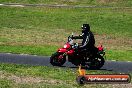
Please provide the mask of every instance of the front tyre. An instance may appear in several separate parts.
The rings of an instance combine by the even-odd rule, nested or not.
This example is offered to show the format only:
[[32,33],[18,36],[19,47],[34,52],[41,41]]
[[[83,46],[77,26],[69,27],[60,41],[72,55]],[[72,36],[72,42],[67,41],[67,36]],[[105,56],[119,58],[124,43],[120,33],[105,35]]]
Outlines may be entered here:
[[63,53],[55,52],[57,53],[52,54],[52,56],[50,58],[50,63],[54,66],[62,66],[66,61],[66,56],[63,56]]

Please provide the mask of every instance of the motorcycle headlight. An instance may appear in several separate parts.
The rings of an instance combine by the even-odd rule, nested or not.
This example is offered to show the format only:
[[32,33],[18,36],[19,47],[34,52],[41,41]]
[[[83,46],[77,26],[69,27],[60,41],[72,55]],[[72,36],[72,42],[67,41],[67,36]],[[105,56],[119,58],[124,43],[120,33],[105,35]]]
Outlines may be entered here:
[[67,45],[64,45],[64,48],[67,48]]

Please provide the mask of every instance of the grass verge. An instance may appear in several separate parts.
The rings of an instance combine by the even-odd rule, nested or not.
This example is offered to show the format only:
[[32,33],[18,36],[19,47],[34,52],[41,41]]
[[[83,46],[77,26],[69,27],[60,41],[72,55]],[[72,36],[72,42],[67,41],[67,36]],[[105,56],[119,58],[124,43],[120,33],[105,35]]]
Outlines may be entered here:
[[[0,64],[0,84],[2,87],[3,88],[21,88],[41,88],[50,88],[54,87],[56,88],[60,87],[66,88],[70,87],[75,88],[87,88],[91,87],[93,88],[97,88],[98,85],[98,88],[104,88],[106,87],[111,88],[113,84],[90,84],[82,86],[80,86],[77,84],[75,78],[76,80],[77,74],[78,74],[76,69],[64,68],[53,67],[37,66],[24,65],[6,64]],[[87,71],[87,74],[112,74],[116,72],[107,71],[103,70],[99,71],[93,70],[89,70],[91,71]],[[123,85],[121,84],[117,86],[119,87]],[[126,84],[126,86],[130,85],[132,84]]]

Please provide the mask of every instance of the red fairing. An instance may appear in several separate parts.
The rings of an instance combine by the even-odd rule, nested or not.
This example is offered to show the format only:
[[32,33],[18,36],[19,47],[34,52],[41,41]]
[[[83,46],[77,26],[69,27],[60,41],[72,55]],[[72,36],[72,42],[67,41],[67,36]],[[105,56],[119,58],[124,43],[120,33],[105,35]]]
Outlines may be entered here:
[[98,50],[101,51],[103,51],[103,49],[102,45],[100,46],[98,46]]
[[71,47],[69,43],[67,43],[64,45],[64,49],[65,48],[67,49]]
[[70,50],[66,53],[69,55],[73,55],[74,51],[74,49]]
[[65,53],[67,50],[65,48],[62,48],[58,49],[58,52]]

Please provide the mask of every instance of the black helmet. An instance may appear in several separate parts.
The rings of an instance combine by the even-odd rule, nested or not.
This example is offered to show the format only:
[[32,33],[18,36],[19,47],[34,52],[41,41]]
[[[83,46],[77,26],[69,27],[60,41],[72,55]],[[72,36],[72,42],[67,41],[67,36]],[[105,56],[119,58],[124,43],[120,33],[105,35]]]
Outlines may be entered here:
[[82,33],[86,33],[90,31],[90,27],[89,24],[83,24],[81,28],[82,28]]

